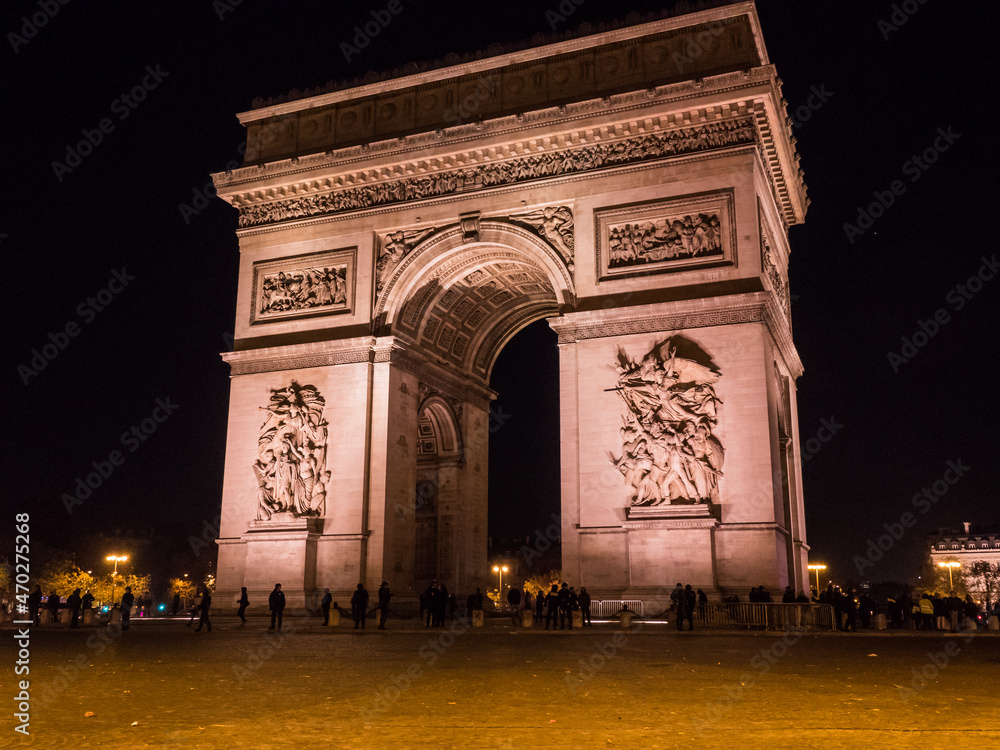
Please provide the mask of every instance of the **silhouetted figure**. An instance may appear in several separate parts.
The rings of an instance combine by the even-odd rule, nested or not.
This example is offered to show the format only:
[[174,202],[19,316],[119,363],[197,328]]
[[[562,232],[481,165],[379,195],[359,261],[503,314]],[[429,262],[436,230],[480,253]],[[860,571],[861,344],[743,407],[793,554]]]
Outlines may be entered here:
[[697,601],[697,597],[690,584],[685,586],[684,596],[685,608],[685,616],[688,622],[688,630],[693,630],[693,614]]
[[[686,596],[682,585],[679,581],[671,593],[671,600],[675,608],[676,626],[678,631],[683,631],[683,625],[684,615]],[[751,590],[751,596],[754,596],[754,590]]]
[[195,630],[195,632],[199,632],[203,626],[207,626],[208,632],[211,632],[211,625],[209,617],[211,602],[211,596],[210,592],[207,588],[203,591],[203,595],[199,606],[200,614],[199,624]]
[[449,594],[446,586],[442,583],[438,588],[434,598],[434,616],[433,625],[436,627],[443,627],[448,604]]
[[546,596],[544,591],[539,591],[535,600],[535,618],[537,622],[541,623],[544,617],[544,612]]
[[554,583],[545,598],[546,610],[545,629],[549,630],[550,624],[554,630],[557,620],[559,605],[559,587]]
[[329,625],[329,618],[332,601],[332,597],[329,588],[324,588],[324,596],[323,596],[320,603],[323,616],[324,619],[323,624],[325,626]]
[[241,624],[246,624],[246,619],[245,612],[249,604],[248,593],[246,587],[241,587],[241,597],[239,601],[239,606],[237,614],[241,621]]
[[564,629],[566,621],[568,620],[568,627],[572,629],[571,597],[569,588],[567,583],[563,582],[558,593],[559,619],[559,629]]
[[58,594],[53,591],[47,599],[47,608],[50,612],[51,619],[53,623],[57,623],[59,620],[60,602],[60,598]]
[[582,622],[583,626],[591,626],[591,597],[584,586],[581,589],[578,598],[579,605],[582,613]]
[[[423,614],[425,621],[425,627],[430,628],[435,617],[437,586],[437,581],[432,581],[424,593],[421,599],[421,603]],[[467,604],[471,611],[473,597],[470,593]]]
[[93,603],[95,598],[88,588],[88,590],[84,594],[81,600],[82,611],[83,609],[85,611],[93,608]]
[[35,626],[40,625],[40,610],[43,597],[43,594],[40,586],[36,585],[35,589],[28,597],[29,618]]
[[378,629],[386,629],[386,624],[390,600],[392,596],[389,587],[388,582],[383,581],[377,592],[379,607],[379,613],[380,615]]
[[269,630],[274,630],[276,622],[278,630],[282,628],[283,611],[285,607],[285,596],[281,589],[281,584],[276,582],[274,590],[269,594],[269,607],[271,614],[271,622]]
[[362,583],[359,583],[351,599],[352,611],[352,615],[354,622],[354,629],[364,628],[366,620],[369,595]]
[[121,630],[128,630],[130,626],[130,619],[132,607],[134,606],[135,598],[131,591],[131,587],[126,587],[121,599]]
[[80,589],[77,587],[67,599],[67,605],[70,609],[71,613],[71,619],[70,628],[79,628],[79,620],[82,601],[80,594]]
[[175,593],[172,600],[171,609],[171,615],[176,616],[180,610],[181,604],[181,598],[179,593]]

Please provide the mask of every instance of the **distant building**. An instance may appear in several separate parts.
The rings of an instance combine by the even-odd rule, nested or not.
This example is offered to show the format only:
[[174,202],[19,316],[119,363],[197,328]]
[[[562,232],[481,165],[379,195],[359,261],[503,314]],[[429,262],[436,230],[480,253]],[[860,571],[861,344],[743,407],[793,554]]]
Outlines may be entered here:
[[948,560],[956,560],[962,563],[963,569],[977,561],[1000,563],[1000,528],[996,527],[973,531],[971,523],[965,522],[962,529],[939,528],[939,533],[928,537],[932,565]]

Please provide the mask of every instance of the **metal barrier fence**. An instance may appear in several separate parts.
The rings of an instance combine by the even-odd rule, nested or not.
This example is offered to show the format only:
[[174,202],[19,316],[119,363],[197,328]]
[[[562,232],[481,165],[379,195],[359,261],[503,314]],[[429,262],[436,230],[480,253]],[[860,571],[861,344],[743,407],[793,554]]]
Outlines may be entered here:
[[592,600],[591,605],[591,614],[595,617],[609,617],[615,615],[626,606],[633,612],[640,616],[644,616],[644,603],[640,600]]
[[701,627],[718,627],[783,630],[793,628],[835,629],[834,612],[830,604],[727,603],[703,603],[696,608],[695,617]]

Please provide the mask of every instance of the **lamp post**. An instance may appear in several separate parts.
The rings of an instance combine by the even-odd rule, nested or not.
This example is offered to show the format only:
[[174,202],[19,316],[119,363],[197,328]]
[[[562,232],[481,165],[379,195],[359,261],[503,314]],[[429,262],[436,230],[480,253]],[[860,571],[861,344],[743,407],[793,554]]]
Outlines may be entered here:
[[504,573],[508,571],[508,566],[504,565],[503,566],[493,565],[493,571],[499,574],[499,584],[498,591],[501,598],[501,602],[498,603],[502,609],[502,577]]
[[961,563],[956,561],[950,561],[948,562],[941,562],[937,565],[942,568],[947,568],[949,573],[949,589],[954,590],[953,577],[953,569],[961,567]]
[[123,555],[121,556],[111,555],[106,558],[107,561],[114,561],[114,568],[112,576],[111,606],[114,606],[114,598],[118,561],[122,562],[127,561],[128,557]]
[[807,566],[810,571],[815,571],[816,579],[816,595],[818,596],[820,592],[820,572],[827,569],[827,565],[817,564],[812,564]]

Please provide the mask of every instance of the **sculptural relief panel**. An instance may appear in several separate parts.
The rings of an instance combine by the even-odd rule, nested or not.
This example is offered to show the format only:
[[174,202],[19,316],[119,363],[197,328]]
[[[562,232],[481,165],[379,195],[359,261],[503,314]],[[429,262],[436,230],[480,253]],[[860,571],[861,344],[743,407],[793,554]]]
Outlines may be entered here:
[[596,213],[598,279],[604,280],[656,272],[670,272],[711,265],[736,264],[733,195],[732,190],[643,205],[618,207]]
[[706,504],[718,501],[725,451],[715,434],[718,423],[718,408],[721,402],[713,388],[722,376],[708,354],[691,340],[676,335],[657,344],[637,361],[619,350],[616,391],[626,406],[622,419],[620,456],[610,455],[611,462],[623,475],[628,505],[635,507]]
[[352,312],[354,304],[354,284],[356,248],[313,254],[254,264],[250,323],[255,324],[324,314]]
[[268,405],[258,408],[267,413],[258,433],[258,458],[251,466],[257,482],[257,521],[270,521],[275,514],[289,514],[294,517],[323,517],[326,513],[326,497],[331,474],[327,469],[328,423],[324,416],[325,400],[314,385],[301,385],[293,380],[288,387],[272,390]]

